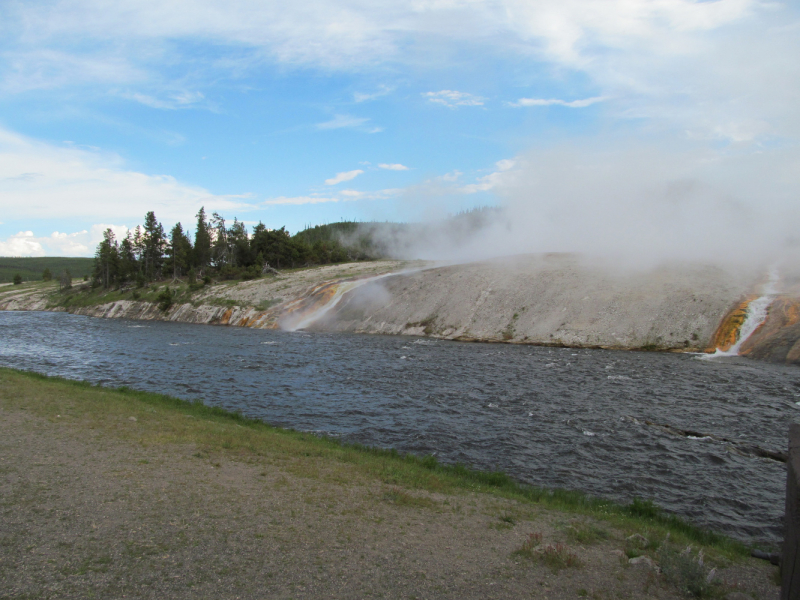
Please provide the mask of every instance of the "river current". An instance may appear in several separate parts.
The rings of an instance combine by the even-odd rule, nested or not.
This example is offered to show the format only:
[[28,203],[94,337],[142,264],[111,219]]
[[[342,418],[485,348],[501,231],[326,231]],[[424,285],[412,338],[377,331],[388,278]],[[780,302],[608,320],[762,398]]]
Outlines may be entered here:
[[100,319],[50,312],[0,312],[0,365],[114,386],[126,386],[202,401],[280,425],[415,454],[433,453],[444,463],[460,462],[481,469],[505,471],[519,480],[537,485],[574,489],[628,503],[634,497],[650,499],[668,511],[746,542],[773,544],[780,541],[786,471],[783,463],[731,453],[725,442],[676,436],[645,424],[645,420],[778,450],[786,450],[788,423],[800,419],[800,369],[735,358],[702,361],[693,355],[552,348],[497,344],[448,342],[421,338],[275,331],[156,322]]

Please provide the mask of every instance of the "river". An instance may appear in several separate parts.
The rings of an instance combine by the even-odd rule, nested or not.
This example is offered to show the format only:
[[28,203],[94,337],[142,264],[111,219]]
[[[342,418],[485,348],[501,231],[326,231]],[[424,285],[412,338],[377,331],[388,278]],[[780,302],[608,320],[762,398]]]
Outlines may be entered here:
[[640,496],[694,522],[747,542],[769,544],[781,540],[786,465],[776,461],[733,453],[726,442],[677,436],[643,423],[647,420],[681,429],[689,429],[775,450],[786,450],[788,424],[800,416],[800,369],[734,358],[705,360],[686,354],[564,349],[514,345],[439,341],[425,338],[271,331],[239,328],[93,318],[50,312],[0,312],[0,365],[114,386],[125,386],[203,401],[280,425],[415,454],[435,454],[443,463],[459,462],[481,469],[502,470],[522,481],[543,486],[569,488],[625,502]]

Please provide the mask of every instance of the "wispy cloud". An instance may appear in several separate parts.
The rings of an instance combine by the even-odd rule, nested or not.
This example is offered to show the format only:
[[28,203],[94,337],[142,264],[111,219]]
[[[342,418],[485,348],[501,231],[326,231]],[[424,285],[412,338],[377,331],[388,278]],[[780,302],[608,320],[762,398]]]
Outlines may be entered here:
[[339,202],[339,197],[321,196],[303,196],[289,197],[281,196],[279,197],[269,199],[263,202],[263,204],[268,206],[273,205],[299,205],[314,204],[332,202]]
[[430,102],[443,105],[452,108],[459,106],[483,106],[484,102],[484,98],[467,93],[453,90],[442,90],[437,92],[426,92],[421,95],[427,98]]
[[396,171],[404,171],[409,170],[409,167],[403,165],[398,163],[389,164],[387,163],[382,163],[377,166],[381,169]]
[[205,96],[201,92],[191,91],[183,91],[171,94],[164,98],[158,98],[150,95],[137,92],[119,91],[115,94],[123,98],[135,101],[152,108],[167,110],[173,110],[193,107],[204,100]]
[[509,103],[510,106],[517,107],[545,106],[558,105],[571,108],[584,108],[596,103],[605,101],[609,98],[605,96],[598,96],[589,98],[571,101],[567,101],[559,99],[548,99],[522,98],[513,103]]
[[345,189],[334,195],[321,195],[312,194],[307,196],[285,197],[283,196],[269,199],[263,202],[263,205],[269,206],[276,205],[302,205],[326,203],[333,203],[360,200],[379,200],[392,198],[402,193],[403,189],[385,189],[374,191],[362,191],[350,189]]
[[336,185],[343,182],[352,180],[365,172],[362,170],[359,169],[350,171],[337,173],[333,178],[324,180],[326,185]]
[[370,101],[387,95],[394,91],[395,88],[385,85],[379,85],[377,91],[371,93],[367,93],[355,92],[353,96],[355,102],[358,103]]
[[356,117],[349,115],[343,115],[339,114],[334,116],[334,118],[328,121],[316,124],[316,128],[322,130],[326,130],[361,127],[371,119],[368,118]]
[[349,189],[343,190],[340,193],[344,200],[378,200],[391,198],[400,194],[404,191],[399,188],[389,188],[375,191],[362,191]]

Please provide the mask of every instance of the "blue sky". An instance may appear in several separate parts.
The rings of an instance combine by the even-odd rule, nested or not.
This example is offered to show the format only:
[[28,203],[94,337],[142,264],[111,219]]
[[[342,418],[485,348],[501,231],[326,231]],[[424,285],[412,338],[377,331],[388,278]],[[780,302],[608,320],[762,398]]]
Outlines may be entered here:
[[[480,205],[503,205],[542,242],[532,246],[526,233],[497,251],[582,250],[590,237],[593,247],[650,240],[653,231],[678,248],[718,222],[727,205],[759,214],[742,227],[760,227],[764,236],[772,223],[781,222],[781,243],[792,247],[791,230],[800,223],[797,213],[800,122],[800,15],[796,4],[750,0],[608,0],[436,0],[408,2],[311,1],[292,4],[268,1],[8,0],[0,5],[0,255],[91,255],[103,229],[111,225],[122,235],[152,209],[167,228],[179,220],[191,228],[199,206],[243,221],[298,231],[305,226],[339,220],[426,220]],[[737,230],[737,223],[726,222],[716,235]],[[674,220],[669,231],[658,232],[666,217]]]

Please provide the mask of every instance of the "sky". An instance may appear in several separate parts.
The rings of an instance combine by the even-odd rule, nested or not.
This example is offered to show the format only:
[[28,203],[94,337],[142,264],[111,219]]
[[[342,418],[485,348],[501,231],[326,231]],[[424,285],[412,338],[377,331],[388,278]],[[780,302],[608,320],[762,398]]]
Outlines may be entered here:
[[106,227],[123,236],[152,210],[167,229],[178,221],[192,231],[198,209],[294,232],[307,226],[342,220],[426,221],[480,206],[505,206],[511,221],[481,244],[496,254],[530,251],[570,251],[686,257],[725,254],[799,255],[800,239],[800,4],[757,0],[414,0],[403,3],[375,0],[311,0],[295,3],[249,0],[5,0],[0,3],[0,256],[91,256]]

